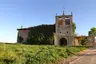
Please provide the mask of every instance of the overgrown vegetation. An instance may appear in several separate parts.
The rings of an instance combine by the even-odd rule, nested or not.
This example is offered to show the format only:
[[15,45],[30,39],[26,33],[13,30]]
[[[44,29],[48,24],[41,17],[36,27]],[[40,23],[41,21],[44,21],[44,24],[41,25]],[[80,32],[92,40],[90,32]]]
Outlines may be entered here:
[[73,55],[72,53],[81,51],[82,50],[86,49],[86,47],[60,47],[49,45],[43,46],[45,45],[30,45],[16,44],[0,44],[0,64],[54,64],[54,62],[63,58],[67,58]]
[[[29,36],[26,43],[29,44],[39,44],[44,45],[42,44],[52,45],[53,43],[53,38],[54,40],[53,36],[54,38],[53,33],[55,33],[55,24],[52,25],[41,25],[30,28]],[[73,30],[73,36],[75,34],[76,26],[76,24],[74,22],[72,26]]]
[[23,39],[22,37],[18,35],[17,38],[17,42],[20,43],[24,40]]
[[84,36],[81,36],[78,40],[80,43],[80,45],[84,46],[88,44],[88,37]]
[[55,31],[55,25],[40,25],[38,26],[32,27],[30,30],[28,40],[27,38],[27,43],[25,44],[34,44],[39,45],[37,44],[42,45],[48,44],[46,45],[52,45],[53,43],[53,34]]
[[41,33],[36,34],[35,36],[31,36],[31,37],[27,39],[27,43],[25,44],[29,44],[40,45],[52,45],[53,43],[53,37],[46,37]]
[[80,44],[83,45],[87,45],[88,41],[88,39],[89,38],[86,37],[82,38]]

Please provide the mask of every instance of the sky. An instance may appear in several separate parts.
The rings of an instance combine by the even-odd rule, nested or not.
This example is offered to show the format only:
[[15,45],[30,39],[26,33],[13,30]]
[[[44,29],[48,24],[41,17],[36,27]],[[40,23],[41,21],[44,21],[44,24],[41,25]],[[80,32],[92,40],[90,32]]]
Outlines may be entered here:
[[72,11],[73,13],[73,20],[76,24],[76,33],[80,35],[88,35],[88,31],[91,29],[89,28],[96,27],[96,0],[0,0],[0,42],[8,42],[13,43],[17,41],[17,32],[18,34],[17,28],[19,28],[23,25],[24,29],[25,28],[32,26],[35,26],[43,24],[54,24],[55,22],[55,16],[57,12],[57,15],[62,15],[62,11],[64,10],[65,14],[71,14]]

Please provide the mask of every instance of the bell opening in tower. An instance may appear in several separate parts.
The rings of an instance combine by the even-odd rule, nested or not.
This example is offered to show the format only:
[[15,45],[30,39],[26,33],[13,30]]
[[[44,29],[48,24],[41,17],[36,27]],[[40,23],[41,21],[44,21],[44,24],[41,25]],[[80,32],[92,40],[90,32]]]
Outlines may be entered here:
[[65,19],[65,25],[70,25],[70,19]]

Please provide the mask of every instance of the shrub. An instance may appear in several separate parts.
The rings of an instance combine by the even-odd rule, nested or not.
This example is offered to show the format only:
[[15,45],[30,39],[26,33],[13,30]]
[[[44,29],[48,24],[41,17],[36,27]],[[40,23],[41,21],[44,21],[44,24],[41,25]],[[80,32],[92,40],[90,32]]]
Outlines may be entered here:
[[22,37],[18,35],[17,41],[18,43],[22,43],[23,42],[23,38]]
[[86,45],[87,43],[87,38],[82,38],[81,41],[80,45],[81,44],[82,45]]
[[27,43],[25,44],[29,44],[40,45],[52,45],[53,43],[53,38],[51,37],[45,38],[45,36],[41,33],[39,33],[35,36],[30,37],[27,39]]
[[41,43],[42,41],[43,43],[45,38],[44,35],[41,33],[39,33],[35,36],[29,37],[27,40],[27,44],[33,44],[37,45]]

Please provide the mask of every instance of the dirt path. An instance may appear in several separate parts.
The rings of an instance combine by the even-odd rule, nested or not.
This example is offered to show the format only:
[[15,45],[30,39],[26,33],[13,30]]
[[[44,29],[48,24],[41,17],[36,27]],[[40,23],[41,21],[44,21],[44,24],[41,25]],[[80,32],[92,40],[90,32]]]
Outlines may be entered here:
[[96,48],[90,48],[89,50],[88,48],[88,53],[86,53],[82,56],[75,60],[69,63],[70,64],[96,64]]

